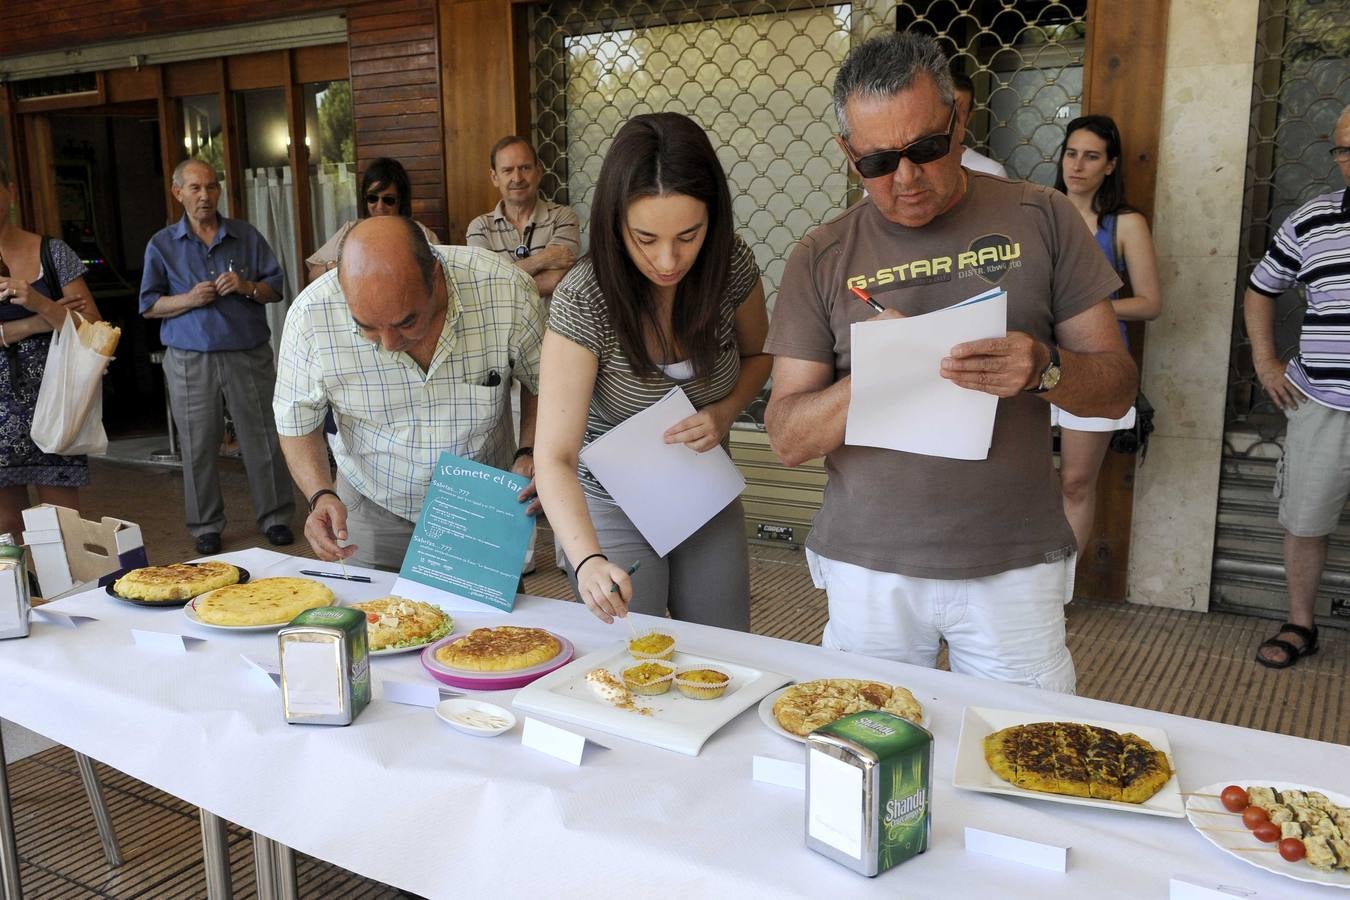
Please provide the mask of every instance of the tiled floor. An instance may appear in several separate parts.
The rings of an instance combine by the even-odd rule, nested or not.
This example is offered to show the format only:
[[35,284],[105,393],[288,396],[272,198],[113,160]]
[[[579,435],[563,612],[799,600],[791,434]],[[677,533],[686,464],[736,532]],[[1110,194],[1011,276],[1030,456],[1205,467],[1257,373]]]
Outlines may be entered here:
[[[1347,685],[1350,643],[1345,631],[1323,631],[1321,652],[1288,671],[1266,670],[1251,659],[1256,645],[1273,630],[1269,621],[1222,614],[1203,614],[1112,604],[1074,602],[1068,609],[1069,643],[1078,669],[1080,694],[1141,707],[1339,743],[1350,743],[1350,689]],[[101,766],[125,860],[120,870],[108,870],[67,750],[55,747],[10,766],[26,891],[33,897],[204,897],[200,845],[194,809],[178,800]],[[193,558],[192,540],[182,526],[182,478],[178,470],[103,460],[94,463],[94,484],[82,495],[85,517],[114,515],[140,523],[153,564]],[[756,633],[818,644],[827,613],[823,593],[813,588],[799,552],[755,547],[752,551],[752,628]],[[303,857],[297,863],[303,897],[397,897],[399,892]],[[231,524],[223,536],[226,551],[264,543],[252,520],[243,468],[237,460],[222,463],[222,483]],[[551,533],[541,528],[537,573],[526,578],[527,593],[569,598],[566,581],[554,564]],[[244,832],[231,832],[233,875],[237,898],[253,897],[251,848]],[[299,542],[288,551],[308,556],[298,513],[293,525]]]

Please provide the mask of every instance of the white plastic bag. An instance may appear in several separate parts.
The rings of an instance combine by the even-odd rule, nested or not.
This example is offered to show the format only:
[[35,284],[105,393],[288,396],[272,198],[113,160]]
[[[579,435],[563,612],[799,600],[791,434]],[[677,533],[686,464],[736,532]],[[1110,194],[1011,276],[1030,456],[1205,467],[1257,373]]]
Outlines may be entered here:
[[102,422],[102,377],[111,360],[80,343],[73,313],[67,316],[61,330],[53,334],[37,400],[30,433],[33,441],[42,452],[69,456],[83,454],[102,455],[107,451],[107,438]]

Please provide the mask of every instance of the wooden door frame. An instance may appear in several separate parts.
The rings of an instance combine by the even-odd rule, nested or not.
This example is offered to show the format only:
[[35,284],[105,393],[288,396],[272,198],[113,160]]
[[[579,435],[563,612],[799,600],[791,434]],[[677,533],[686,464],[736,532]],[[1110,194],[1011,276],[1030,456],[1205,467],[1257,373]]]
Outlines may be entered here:
[[[1138,0],[1128,3],[1088,0],[1086,56],[1084,70],[1083,113],[1111,115],[1122,133],[1126,153],[1121,163],[1131,205],[1151,220],[1154,207],[1170,0]],[[1108,451],[1098,478],[1096,514],[1091,538],[1078,559],[1074,596],[1096,600],[1123,601],[1127,597],[1129,558],[1137,455]],[[1144,324],[1128,323],[1131,353],[1142,371]]]

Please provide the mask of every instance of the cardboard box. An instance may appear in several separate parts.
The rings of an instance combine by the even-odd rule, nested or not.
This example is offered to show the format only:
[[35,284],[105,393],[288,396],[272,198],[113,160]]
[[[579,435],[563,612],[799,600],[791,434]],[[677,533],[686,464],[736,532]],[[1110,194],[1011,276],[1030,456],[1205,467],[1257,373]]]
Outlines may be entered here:
[[149,565],[140,527],[124,520],[107,517],[98,522],[82,519],[76,510],[47,504],[43,504],[23,511],[24,526],[23,541],[31,555],[43,597],[50,599],[80,589],[108,584],[126,570]]

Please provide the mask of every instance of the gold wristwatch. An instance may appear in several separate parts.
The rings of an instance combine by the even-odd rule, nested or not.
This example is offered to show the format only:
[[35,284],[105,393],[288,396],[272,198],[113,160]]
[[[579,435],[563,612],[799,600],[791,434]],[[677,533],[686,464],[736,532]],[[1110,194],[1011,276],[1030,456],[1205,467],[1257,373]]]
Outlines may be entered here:
[[1059,351],[1055,344],[1048,345],[1050,356],[1049,362],[1041,373],[1037,385],[1026,390],[1032,393],[1044,393],[1054,389],[1060,382],[1062,374]]

